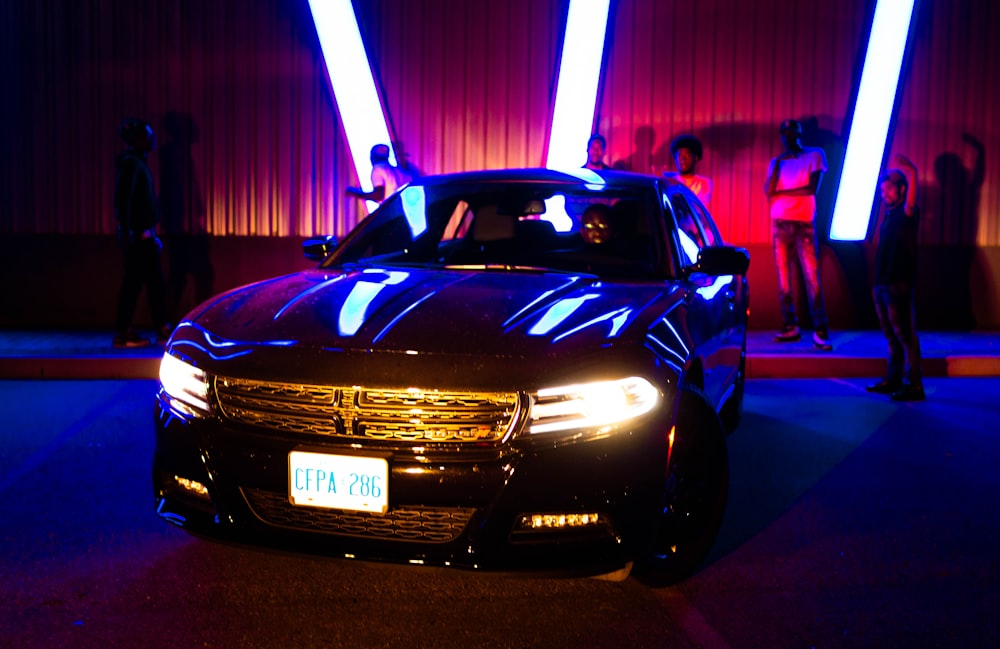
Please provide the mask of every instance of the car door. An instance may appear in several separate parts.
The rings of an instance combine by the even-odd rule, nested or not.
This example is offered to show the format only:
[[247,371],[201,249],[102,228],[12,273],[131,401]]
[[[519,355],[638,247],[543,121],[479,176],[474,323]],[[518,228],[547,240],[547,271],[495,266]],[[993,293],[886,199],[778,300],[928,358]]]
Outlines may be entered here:
[[714,276],[695,270],[699,252],[709,246],[724,245],[711,218],[700,203],[688,199],[683,190],[669,187],[664,194],[667,203],[664,207],[674,220],[678,268],[687,292],[688,328],[692,333],[696,332],[699,345],[698,355],[702,364],[703,390],[716,407],[721,407],[738,372],[746,333],[745,319],[739,312],[741,302],[745,299],[745,278],[730,275]]

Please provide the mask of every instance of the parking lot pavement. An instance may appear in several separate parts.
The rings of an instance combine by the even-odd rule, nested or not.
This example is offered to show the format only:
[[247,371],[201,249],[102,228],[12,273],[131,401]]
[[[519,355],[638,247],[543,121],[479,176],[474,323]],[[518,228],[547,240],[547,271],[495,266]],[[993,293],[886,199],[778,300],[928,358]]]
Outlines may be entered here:
[[372,647],[622,647],[999,647],[1000,631],[994,614],[1000,604],[1000,481],[999,378],[934,378],[927,380],[928,402],[901,404],[864,392],[864,379],[749,380],[744,421],[730,439],[731,493],[720,537],[706,565],[687,581],[669,588],[649,588],[633,577],[623,582],[493,575],[405,566],[389,566],[264,551],[197,539],[160,521],[153,511],[149,477],[154,381],[0,381],[0,578],[0,647],[277,647],[309,645]]

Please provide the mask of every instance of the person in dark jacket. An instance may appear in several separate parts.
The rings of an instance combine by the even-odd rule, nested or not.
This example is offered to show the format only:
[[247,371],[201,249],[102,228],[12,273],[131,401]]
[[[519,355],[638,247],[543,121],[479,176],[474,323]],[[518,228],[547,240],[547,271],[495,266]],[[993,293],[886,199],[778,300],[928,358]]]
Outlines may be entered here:
[[167,322],[166,307],[166,285],[161,260],[162,245],[156,231],[159,218],[157,200],[152,177],[147,161],[148,155],[155,147],[155,135],[149,123],[143,120],[127,119],[120,125],[119,134],[127,147],[115,158],[116,177],[115,182],[114,205],[118,229],[118,239],[123,251],[123,275],[118,299],[113,343],[114,347],[136,347],[148,345],[150,341],[136,334],[132,327],[132,321],[140,293],[145,285],[153,323],[159,339],[164,342],[169,336],[171,328]]
[[905,156],[897,155],[893,157],[892,166],[883,176],[879,187],[886,210],[879,228],[879,238],[876,254],[873,296],[880,324],[889,346],[887,374],[881,381],[867,387],[868,391],[890,395],[894,401],[923,401],[925,396],[922,380],[919,339],[916,331],[915,288],[917,269],[917,243],[920,213],[917,204],[917,168]]

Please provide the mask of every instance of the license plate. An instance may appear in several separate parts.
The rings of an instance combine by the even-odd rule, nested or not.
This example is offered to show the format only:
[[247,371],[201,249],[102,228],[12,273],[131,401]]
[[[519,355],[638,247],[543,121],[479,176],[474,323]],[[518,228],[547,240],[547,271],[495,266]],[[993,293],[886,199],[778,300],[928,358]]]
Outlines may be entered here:
[[383,458],[337,455],[297,451],[291,451],[289,455],[289,499],[292,504],[326,508],[383,513],[388,510],[388,461]]

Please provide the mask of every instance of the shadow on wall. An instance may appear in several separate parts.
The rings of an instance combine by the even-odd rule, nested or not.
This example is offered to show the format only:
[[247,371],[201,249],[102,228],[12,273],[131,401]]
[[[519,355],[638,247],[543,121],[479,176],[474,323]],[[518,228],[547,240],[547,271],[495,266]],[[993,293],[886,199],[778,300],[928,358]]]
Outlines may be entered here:
[[[828,317],[833,328],[877,328],[877,323],[870,291],[869,268],[866,251],[869,246],[864,242],[830,242],[829,237],[830,224],[845,155],[845,145],[840,135],[820,126],[820,116],[798,117],[803,126],[803,144],[824,150],[828,167],[817,196],[817,237],[820,245],[819,258]],[[755,143],[773,139],[778,149],[780,140],[777,124],[759,124],[742,122],[714,124],[692,131],[718,159],[734,159],[739,151],[751,148]],[[751,273],[755,276],[756,312],[756,327],[770,328],[780,326],[780,315],[777,300],[777,279],[770,244],[766,246],[754,245],[754,260]],[[638,127],[633,135],[634,148],[629,156],[615,161],[613,167],[617,169],[656,174],[673,169],[674,164],[669,148],[673,135],[657,144],[655,129],[646,125]],[[796,311],[803,327],[812,328],[804,282],[799,268],[793,275],[793,290],[796,296]],[[750,199],[764,201],[762,185],[759,193]],[[760,164],[763,170],[769,160],[761,160]]]
[[659,167],[654,167],[653,153],[656,140],[656,133],[653,127],[645,125],[637,128],[634,134],[632,153],[627,157],[614,161],[612,167],[617,170],[630,171],[637,173],[652,174],[657,174]]
[[[170,321],[176,323],[188,310],[212,296],[215,291],[215,273],[212,261],[204,197],[197,181],[192,154],[193,145],[199,141],[199,130],[191,115],[180,111],[168,111],[164,119],[165,142],[159,149],[161,221],[166,243],[168,298],[168,310]],[[193,296],[184,298],[189,276],[193,284]]]
[[[834,118],[812,115],[797,117],[803,127],[803,145],[823,149],[828,166],[817,195],[816,235],[819,246],[820,272],[827,314],[832,328],[875,328],[877,323],[869,289],[865,242],[842,243],[829,241],[830,224],[845,155],[843,138],[837,133],[820,126],[822,121],[831,122]],[[709,143],[714,153],[722,157],[735,158],[737,151],[751,148],[755,142],[774,141],[776,151],[781,149],[777,124],[758,124],[734,123],[713,125],[698,132],[703,141]],[[758,317],[764,316],[758,326],[778,327],[781,323],[777,299],[777,281],[772,252],[769,244],[764,251],[756,246],[754,261],[759,279],[755,293],[762,297],[756,300]],[[793,290],[796,297],[796,311],[803,327],[812,328],[807,296],[801,270],[796,262],[793,277]],[[762,184],[768,160],[761,160],[761,186],[754,200],[765,201]],[[761,266],[767,267],[761,279]],[[669,155],[668,144],[664,154]]]
[[[935,159],[933,169],[920,169],[921,183],[919,203],[922,210],[920,265],[917,292],[918,327],[935,330],[971,330],[996,321],[995,293],[997,256],[977,247],[979,208],[985,175],[985,151],[979,139],[967,133],[962,135],[963,147],[960,152],[944,152]],[[828,167],[817,196],[817,237],[820,247],[820,267],[828,318],[833,329],[878,329],[871,293],[871,286],[878,225],[883,209],[877,204],[865,241],[851,242],[830,241],[829,233],[846,151],[843,136],[820,125],[832,121],[833,117],[812,115],[797,118],[803,125],[803,144],[823,149]],[[770,137],[778,140],[776,126],[742,123],[713,125],[693,131],[718,158],[735,157],[736,153]],[[754,251],[755,328],[768,328],[780,326],[776,276],[770,246],[753,245]],[[670,139],[657,143],[655,128],[645,125],[635,129],[631,154],[612,163],[615,169],[657,174],[674,164],[669,152]],[[803,328],[812,326],[800,268],[792,275],[797,309]]]
[[[974,266],[981,194],[985,173],[985,150],[981,141],[966,132],[961,136],[965,147],[962,153],[947,151],[937,156],[931,173],[923,172],[921,187],[923,195],[919,203],[922,208],[921,239],[944,245],[922,246],[917,291],[918,320],[925,328],[969,330],[976,327],[972,286],[980,284]],[[965,159],[971,160],[971,169],[965,165]]]
[[[871,294],[871,273],[868,253],[873,225],[869,226],[869,236],[861,242],[831,241],[829,235],[846,153],[846,143],[840,134],[821,127],[819,116],[812,115],[799,118],[803,126],[803,141],[805,145],[822,149],[826,157],[828,170],[817,193],[816,233],[821,247],[821,270],[827,303],[828,316],[834,329],[845,327],[867,329],[879,327]],[[805,299],[800,292],[800,299]]]

